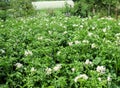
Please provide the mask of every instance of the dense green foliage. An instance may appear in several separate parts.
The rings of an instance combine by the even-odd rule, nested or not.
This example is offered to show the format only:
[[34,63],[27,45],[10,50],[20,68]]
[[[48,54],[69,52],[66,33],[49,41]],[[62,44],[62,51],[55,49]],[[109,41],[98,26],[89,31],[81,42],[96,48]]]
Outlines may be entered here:
[[19,17],[23,16],[27,16],[33,13],[34,13],[34,9],[32,5],[31,0],[11,0],[11,6],[13,10],[14,16]]
[[119,88],[120,86],[120,20],[116,21],[115,19],[111,18],[96,18],[98,17],[90,18],[82,18],[73,16],[67,17],[61,14],[53,16],[46,14],[42,13],[35,16],[24,18],[21,17],[16,19],[7,19],[5,23],[0,19],[0,88]]
[[5,22],[7,15],[7,9],[9,8],[10,4],[7,0],[1,0],[0,3],[0,18],[4,20]]
[[74,3],[75,1],[75,5],[73,11],[74,15],[79,15],[83,17],[91,16],[99,14],[102,16],[116,16],[116,19],[120,13],[120,0],[75,0]]
[[34,13],[34,9],[32,5],[31,0],[1,0],[0,3],[0,18],[4,20],[6,20],[6,18],[13,17],[19,17],[26,16],[30,15]]

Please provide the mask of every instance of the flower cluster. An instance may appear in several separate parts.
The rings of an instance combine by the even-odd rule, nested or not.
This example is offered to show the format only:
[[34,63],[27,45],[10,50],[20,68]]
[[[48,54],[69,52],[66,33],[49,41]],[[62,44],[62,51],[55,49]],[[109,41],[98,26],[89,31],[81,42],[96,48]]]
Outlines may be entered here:
[[75,43],[76,45],[82,43],[80,41],[76,40]]
[[97,45],[94,43],[92,43],[91,46],[91,48],[97,48]]
[[93,65],[91,61],[88,59],[85,61],[86,66],[87,65]]
[[85,74],[81,74],[79,75],[76,77],[75,77],[74,81],[76,82],[80,79],[82,79],[87,80],[88,78],[89,77]]
[[36,70],[33,66],[30,71],[33,72],[37,71]]
[[37,38],[39,39],[37,40],[42,40],[44,38],[41,36]]
[[50,68],[46,68],[45,70],[47,75],[50,75],[52,73],[52,69]]
[[72,70],[73,73],[75,70],[75,68],[70,69]]
[[106,70],[107,69],[103,66],[97,66],[96,71],[102,74],[104,74]]
[[100,77],[97,78],[99,79],[97,80],[102,81]]
[[32,55],[33,55],[32,51],[28,50],[26,50],[24,54],[25,56]]
[[108,83],[109,82],[113,79],[109,76],[107,78]]
[[23,65],[24,64],[18,63],[15,64],[16,68],[21,68]]
[[88,40],[84,40],[81,42],[88,44],[90,42]]
[[72,46],[73,44],[73,42],[68,42],[69,46]]
[[57,71],[61,69],[62,68],[61,64],[57,64],[53,69],[55,71]]
[[45,69],[47,75],[49,75],[53,72],[52,71],[56,72],[60,70],[62,68],[62,64],[57,64],[57,65],[52,68],[54,69],[48,68]]
[[0,51],[2,54],[6,52],[5,51],[4,49],[0,49]]
[[90,37],[94,34],[92,32],[88,32],[88,36]]

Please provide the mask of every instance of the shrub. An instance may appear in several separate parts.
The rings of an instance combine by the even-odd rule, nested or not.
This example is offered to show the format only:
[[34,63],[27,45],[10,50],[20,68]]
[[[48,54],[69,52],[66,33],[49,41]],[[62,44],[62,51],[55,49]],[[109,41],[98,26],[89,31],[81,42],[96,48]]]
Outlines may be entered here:
[[78,17],[78,15],[82,17],[87,17],[88,16],[89,6],[88,7],[87,3],[83,2],[76,2],[74,7],[72,11],[73,15],[77,15]]
[[19,17],[26,16],[34,14],[35,11],[32,5],[31,0],[9,0],[11,1],[6,0],[2,0],[1,2],[0,0],[0,18],[5,21],[7,17]]
[[0,3],[0,19],[4,20],[5,21],[7,17],[7,9],[8,9],[10,5],[9,1],[5,0],[1,0]]
[[32,5],[31,0],[11,0],[10,7],[11,5],[12,13],[14,14],[11,14],[15,17],[18,17],[30,15],[34,13],[34,9]]
[[113,16],[114,15],[115,17],[115,14],[117,18],[118,17],[120,9],[119,10],[120,6],[119,8],[120,2],[120,1],[116,0],[117,1],[107,0],[102,1],[100,0],[74,0],[75,4],[73,11],[74,16],[75,15],[79,15],[83,17],[92,16],[98,14],[100,14],[102,16]]

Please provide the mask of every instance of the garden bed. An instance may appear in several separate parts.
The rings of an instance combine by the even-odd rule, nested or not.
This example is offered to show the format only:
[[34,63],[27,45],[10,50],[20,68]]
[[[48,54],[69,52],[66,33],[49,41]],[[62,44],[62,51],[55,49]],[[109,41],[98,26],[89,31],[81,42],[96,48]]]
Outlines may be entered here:
[[112,18],[106,18],[108,17],[100,18],[94,17],[82,18],[74,16],[67,17],[62,14],[52,16],[46,13],[44,14],[38,14],[37,16],[22,18],[12,19],[8,19],[4,22],[0,19],[0,87],[3,88],[84,88],[120,88],[120,20],[116,20]]

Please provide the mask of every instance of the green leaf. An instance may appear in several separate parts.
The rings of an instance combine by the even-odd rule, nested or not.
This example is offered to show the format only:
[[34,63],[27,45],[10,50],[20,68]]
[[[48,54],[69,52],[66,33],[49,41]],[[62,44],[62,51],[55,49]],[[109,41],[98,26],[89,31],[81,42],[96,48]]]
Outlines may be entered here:
[[93,60],[93,64],[98,65],[101,61],[101,57],[97,57]]

